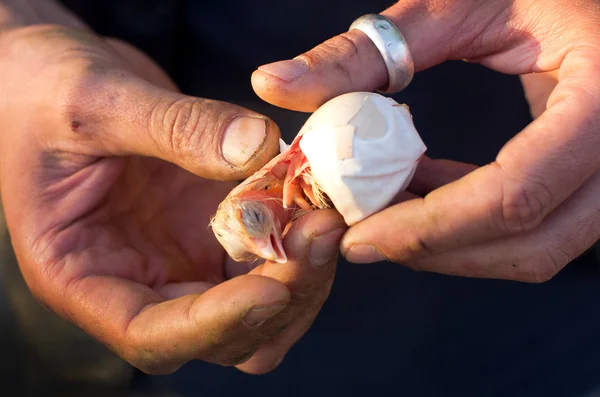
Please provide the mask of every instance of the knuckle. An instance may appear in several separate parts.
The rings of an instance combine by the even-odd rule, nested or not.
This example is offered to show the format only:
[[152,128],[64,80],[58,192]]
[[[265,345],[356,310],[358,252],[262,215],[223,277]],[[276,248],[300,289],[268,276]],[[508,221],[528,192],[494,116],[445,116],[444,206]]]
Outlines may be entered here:
[[289,307],[294,307],[305,306],[308,304],[312,304],[316,299],[320,298],[322,290],[326,288],[325,286],[312,283],[301,285],[293,287],[294,288],[290,298]]
[[395,263],[401,264],[413,270],[418,271],[422,270],[420,262],[428,258],[434,257],[437,253],[425,240],[425,239],[418,235],[415,235],[408,238],[405,244],[400,245],[394,250],[393,254],[386,256]]
[[117,82],[127,78],[127,71],[98,65],[92,60],[79,58],[68,61],[69,65],[65,65],[69,71],[69,81],[62,81],[59,91],[57,105],[60,124],[79,139],[84,139],[91,134],[102,130],[102,125],[107,119],[112,109],[119,106],[119,102],[126,94]]
[[521,281],[538,284],[550,281],[569,261],[569,255],[566,253],[559,250],[547,249],[543,253],[532,258],[526,261],[525,262],[523,267],[525,270],[521,277]]
[[500,216],[503,231],[516,234],[533,230],[538,227],[552,207],[552,196],[549,190],[542,181],[531,181],[511,183],[503,187],[500,208]]
[[203,141],[206,137],[202,136],[202,132],[206,130],[212,130],[218,126],[219,120],[211,115],[217,113],[210,111],[210,101],[202,101],[192,98],[185,98],[174,101],[168,102],[160,102],[153,107],[151,116],[149,118],[151,124],[149,129],[152,133],[153,138],[159,145],[176,154],[184,156],[191,153],[195,150],[197,144]]
[[352,76],[351,71],[347,65],[351,65],[355,59],[359,57],[360,51],[353,37],[347,33],[343,33],[328,40],[301,56],[311,65],[316,65],[325,62],[334,62],[333,67],[338,73],[346,77],[347,80],[352,81]]
[[[103,96],[103,92],[106,88],[101,84],[94,84],[94,76],[89,76],[86,70],[90,65],[85,61],[72,61],[68,67],[71,76],[66,84],[62,84],[62,88],[59,94],[59,100],[57,104],[59,108],[59,114],[64,123],[69,127],[75,122],[81,122],[82,118],[87,117],[91,113],[88,100],[81,100],[84,98],[96,98]],[[94,86],[97,86],[99,90],[92,96],[86,95],[93,90]]]
[[359,52],[359,49],[353,38],[348,33],[344,33],[327,40],[303,55],[316,63],[322,60],[330,60],[333,58],[337,58],[341,55],[346,59],[358,56]]

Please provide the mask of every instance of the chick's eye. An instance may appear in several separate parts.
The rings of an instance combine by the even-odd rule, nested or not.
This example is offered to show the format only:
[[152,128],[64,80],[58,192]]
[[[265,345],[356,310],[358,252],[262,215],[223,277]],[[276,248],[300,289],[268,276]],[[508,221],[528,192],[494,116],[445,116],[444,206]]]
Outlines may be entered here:
[[268,209],[263,204],[255,202],[246,202],[241,205],[239,220],[244,227],[246,233],[252,236],[260,236],[265,232],[265,228],[269,225],[268,218]]
[[247,211],[245,211],[245,223],[249,225],[258,225],[263,223],[264,221],[264,215],[262,211],[254,209],[250,209]]

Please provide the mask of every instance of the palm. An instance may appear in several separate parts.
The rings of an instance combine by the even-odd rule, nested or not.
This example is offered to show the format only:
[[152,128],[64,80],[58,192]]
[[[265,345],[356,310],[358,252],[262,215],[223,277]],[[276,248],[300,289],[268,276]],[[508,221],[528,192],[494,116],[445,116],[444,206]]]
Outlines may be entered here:
[[125,159],[111,158],[90,166],[100,168],[95,172],[89,172],[93,177],[88,188],[81,200],[88,200],[89,211],[83,214],[73,213],[65,217],[64,224],[69,225],[68,232],[78,236],[82,244],[74,253],[66,253],[65,258],[85,252],[86,263],[82,265],[91,273],[123,278],[156,288],[175,282],[201,281],[216,284],[224,280],[224,263],[225,255],[208,226],[210,217],[215,211],[217,206],[231,188],[232,184],[210,181],[196,176],[172,164],[159,160],[135,157]]

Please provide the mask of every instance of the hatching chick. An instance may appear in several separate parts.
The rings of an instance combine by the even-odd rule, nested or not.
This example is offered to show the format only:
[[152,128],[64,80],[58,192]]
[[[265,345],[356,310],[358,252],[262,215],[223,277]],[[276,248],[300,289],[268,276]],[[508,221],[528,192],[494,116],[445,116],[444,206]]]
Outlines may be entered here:
[[[282,153],[273,159],[259,171],[235,188],[220,205],[210,224],[217,238],[232,259],[239,262],[255,260],[259,258],[285,263],[288,259],[283,247],[283,237],[286,225],[292,220],[306,211],[314,209],[315,205],[305,194],[304,189],[308,189],[309,196],[314,198],[316,193],[320,198],[323,194],[313,190],[313,186],[305,183],[310,176],[307,167],[302,167],[302,154],[294,145],[287,147],[282,141],[281,145]],[[320,207],[324,209],[324,201]]]
[[234,189],[220,205],[211,223],[216,236],[230,256],[237,261],[246,261],[261,258],[282,262],[287,260],[282,244],[284,229],[291,220],[303,213],[314,209],[335,208],[350,226],[386,207],[398,193],[407,187],[426,148],[414,126],[409,108],[379,94],[359,92],[344,94],[329,101],[318,109],[307,121],[289,147],[281,140],[281,153],[260,170]]

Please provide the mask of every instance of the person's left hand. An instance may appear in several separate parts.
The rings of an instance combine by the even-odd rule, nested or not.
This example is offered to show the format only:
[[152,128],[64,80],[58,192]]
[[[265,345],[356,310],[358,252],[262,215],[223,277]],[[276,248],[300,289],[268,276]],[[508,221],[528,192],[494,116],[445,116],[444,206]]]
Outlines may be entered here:
[[246,178],[279,152],[279,128],[268,118],[232,104],[182,95],[157,65],[130,45],[98,36],[84,29],[50,25],[0,29],[0,117],[3,123],[0,148],[2,200],[14,249],[26,282],[39,301],[111,348],[121,357],[148,374],[171,373],[190,360],[199,360],[230,366],[255,374],[271,371],[280,363],[289,348],[306,332],[330,292],[345,224],[336,211],[316,211],[298,219],[283,241],[289,260],[287,264],[235,264],[228,258],[209,227],[209,219],[234,184],[226,181]]

